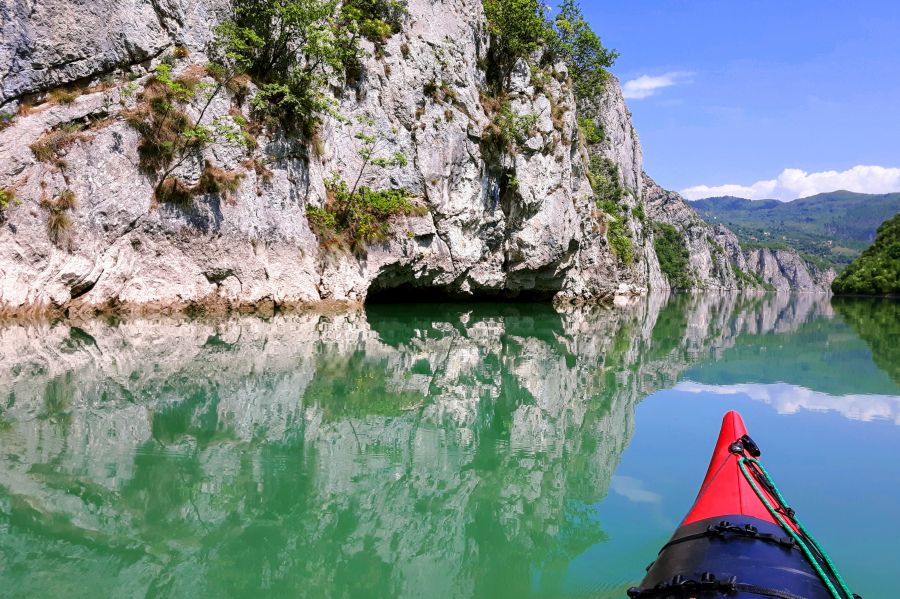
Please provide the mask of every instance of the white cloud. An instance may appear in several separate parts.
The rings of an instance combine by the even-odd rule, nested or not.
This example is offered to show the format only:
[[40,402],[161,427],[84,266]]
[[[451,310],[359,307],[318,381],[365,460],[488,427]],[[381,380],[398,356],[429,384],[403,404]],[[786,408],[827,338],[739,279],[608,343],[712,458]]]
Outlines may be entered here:
[[621,475],[613,475],[611,481],[611,487],[614,492],[624,497],[634,503],[647,503],[656,504],[661,503],[662,499],[661,495],[645,488],[644,483],[640,480],[632,477]]
[[628,81],[623,86],[623,94],[626,99],[642,99],[654,95],[657,91],[684,81],[690,76],[690,73],[678,71],[674,71],[657,76],[644,75]]
[[900,168],[859,165],[844,171],[826,171],[811,173],[798,169],[784,169],[776,179],[758,181],[750,185],[729,184],[715,186],[699,185],[685,189],[680,193],[690,200],[727,195],[751,199],[761,199],[772,198],[784,201],[837,190],[845,190],[863,193],[885,193],[900,191]]
[[700,394],[729,395],[744,395],[752,399],[771,405],[781,414],[794,414],[802,409],[817,412],[836,412],[849,419],[862,421],[887,420],[900,426],[900,396],[856,394],[836,396],[785,383],[765,384],[709,385],[684,380],[675,386],[675,390]]

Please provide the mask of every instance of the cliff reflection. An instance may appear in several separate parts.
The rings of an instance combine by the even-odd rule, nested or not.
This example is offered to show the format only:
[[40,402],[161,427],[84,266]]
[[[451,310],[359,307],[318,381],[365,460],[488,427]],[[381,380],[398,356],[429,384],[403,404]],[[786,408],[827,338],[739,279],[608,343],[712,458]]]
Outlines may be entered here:
[[831,312],[826,297],[677,296],[651,299],[622,310],[592,309],[558,313],[546,306],[379,306],[364,313],[340,315],[280,315],[267,320],[247,317],[214,322],[169,319],[10,325],[0,328],[0,356],[7,367],[0,379],[0,549],[6,566],[0,569],[0,585],[32,595],[223,596],[268,594],[319,597],[504,597],[554,594],[569,561],[605,538],[596,506],[607,494],[616,465],[633,432],[634,404],[656,389],[670,386],[692,365],[721,355],[741,337],[789,331]]

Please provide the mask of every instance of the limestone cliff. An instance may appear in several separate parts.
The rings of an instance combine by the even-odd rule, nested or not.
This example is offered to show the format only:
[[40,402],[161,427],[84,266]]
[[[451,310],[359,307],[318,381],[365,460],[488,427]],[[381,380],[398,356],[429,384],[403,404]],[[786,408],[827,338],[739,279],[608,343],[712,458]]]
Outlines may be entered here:
[[[0,112],[20,111],[0,134],[0,187],[13,190],[20,203],[5,210],[0,237],[0,302],[8,312],[51,308],[73,312],[112,306],[130,308],[215,304],[228,306],[364,300],[369,293],[399,288],[428,288],[443,295],[552,297],[579,302],[643,293],[662,282],[643,222],[631,214],[642,201],[642,152],[617,82],[612,78],[592,104],[606,136],[592,147],[579,140],[573,93],[563,64],[552,65],[556,76],[539,80],[523,61],[512,75],[509,96],[514,113],[536,117],[523,147],[499,160],[514,186],[498,174],[498,163],[484,155],[483,135],[491,119],[479,96],[486,80],[482,65],[488,43],[480,0],[412,0],[402,30],[377,50],[363,40],[367,55],[357,82],[334,91],[337,118],[326,117],[311,148],[294,140],[257,134],[258,154],[266,169],[252,168],[241,152],[216,143],[178,171],[185,181],[199,181],[205,160],[241,176],[234,194],[201,194],[186,209],[152,201],[154,182],[139,171],[138,135],[123,119],[160,60],[171,62],[176,75],[203,64],[212,26],[228,7],[220,0],[186,3],[157,0],[79,3],[51,0],[32,10],[15,3],[4,22],[0,66],[4,73],[0,98]],[[366,172],[361,183],[375,188],[404,187],[426,214],[395,219],[390,238],[356,254],[321,248],[306,218],[307,206],[323,206],[327,195],[324,181],[334,173],[350,179],[360,170],[360,116],[385,140],[382,152],[407,156],[406,166]],[[606,228],[612,217],[597,209],[586,169],[590,155],[604,156],[617,170],[624,190],[622,216],[633,250],[626,260],[611,251]],[[48,163],[29,148],[59,131],[69,132]],[[249,116],[248,108],[218,97],[202,118],[211,123],[237,109]],[[43,92],[74,81],[82,86],[79,97],[63,101],[48,99]],[[51,240],[59,198],[67,193],[65,236]],[[176,46],[186,48],[176,61],[171,57]],[[429,86],[439,86],[440,93],[425,94]]]
[[831,283],[836,278],[836,272],[831,268],[822,268],[804,259],[794,250],[757,248],[746,250],[745,255],[748,267],[751,271],[756,273],[769,285],[780,291],[794,290],[799,291],[830,292]]
[[678,193],[664,190],[644,173],[644,190],[648,217],[654,222],[672,225],[681,236],[689,258],[689,278],[693,283],[692,287],[702,289],[766,289],[778,291],[799,291],[828,293],[835,274],[833,270],[821,269],[790,250],[743,249],[736,235],[724,225],[706,223]]
[[[481,0],[409,0],[401,29],[377,46],[361,40],[364,58],[354,80],[329,85],[334,107],[312,140],[252,129],[252,151],[217,140],[180,166],[174,174],[201,192],[180,205],[154,201],[155,178],[142,170],[137,130],[126,122],[160,64],[171,65],[175,77],[191,75],[207,86],[215,83],[204,69],[214,26],[230,12],[228,0],[145,0],[80,2],[49,0],[36,4],[16,0],[2,8],[0,56],[0,189],[10,201],[0,201],[0,312],[130,310],[360,302],[375,293],[426,291],[434,296],[552,298],[565,304],[601,301],[670,287],[655,255],[652,220],[673,224],[685,233],[690,249],[694,287],[727,290],[751,285],[737,275],[748,267],[732,234],[724,228],[710,229],[678,198],[668,196],[644,177],[641,146],[617,81],[611,77],[597,96],[581,101],[578,116],[592,117],[600,134],[587,140],[578,125],[573,85],[564,63],[535,67],[520,60],[511,73],[507,98],[510,111],[530,123],[515,151],[491,151],[489,133],[497,114],[485,97],[485,61],[489,46]],[[414,215],[392,218],[388,237],[355,252],[322,245],[310,225],[306,211],[326,205],[330,177],[352,180],[362,172],[360,183],[374,189],[403,188],[418,208]],[[205,110],[196,101],[185,110],[207,128],[225,119],[251,121],[250,103],[237,92],[215,97]],[[362,171],[362,132],[379,138],[381,153],[404,156],[403,165]],[[590,171],[597,162],[618,182],[613,209],[594,193]],[[234,190],[201,188],[207,163],[234,178]]]

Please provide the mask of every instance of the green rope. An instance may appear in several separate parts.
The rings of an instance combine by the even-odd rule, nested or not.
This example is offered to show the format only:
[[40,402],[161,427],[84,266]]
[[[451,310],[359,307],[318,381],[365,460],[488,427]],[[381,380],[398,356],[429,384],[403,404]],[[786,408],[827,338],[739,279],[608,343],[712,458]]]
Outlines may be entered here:
[[807,544],[783,518],[758,486],[756,481],[745,464],[749,462],[758,467],[767,480],[776,498],[782,507],[788,506],[783,497],[766,470],[758,460],[741,456],[739,460],[739,467],[756,494],[770,513],[793,538],[825,584],[833,597],[837,599],[854,598],[853,594],[849,589],[824,549],[795,517],[790,518],[822,557],[845,595],[841,595],[832,583],[831,578],[825,572]]

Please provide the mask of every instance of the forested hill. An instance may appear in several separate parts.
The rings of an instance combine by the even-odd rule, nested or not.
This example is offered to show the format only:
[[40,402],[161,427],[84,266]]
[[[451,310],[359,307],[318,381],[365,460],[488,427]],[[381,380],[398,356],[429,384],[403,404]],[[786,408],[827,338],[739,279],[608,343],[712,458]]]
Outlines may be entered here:
[[833,283],[832,288],[836,294],[857,295],[900,295],[900,212],[880,226],[874,243],[864,251],[860,257],[844,270]]
[[819,258],[839,268],[846,266],[873,242],[879,225],[900,211],[900,193],[880,194],[864,194],[845,191],[834,191],[786,202],[775,200],[750,200],[733,197],[715,197],[689,202],[707,222],[724,224],[731,228],[746,246],[762,245],[769,247],[787,246],[805,254]]

